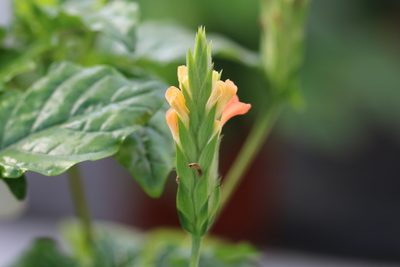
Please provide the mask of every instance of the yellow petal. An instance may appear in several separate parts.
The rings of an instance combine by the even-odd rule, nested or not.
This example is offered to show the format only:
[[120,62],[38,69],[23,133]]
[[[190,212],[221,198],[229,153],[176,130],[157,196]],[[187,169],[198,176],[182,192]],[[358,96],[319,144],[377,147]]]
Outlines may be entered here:
[[237,92],[237,87],[232,81],[228,80],[224,81],[226,82],[221,81],[217,81],[214,87],[210,97],[207,104],[207,110],[209,110],[215,105],[217,105],[216,116],[216,118],[220,118],[221,115],[226,106],[233,96],[235,96]]
[[165,97],[171,107],[176,110],[176,111],[178,115],[185,124],[186,125],[188,125],[188,109],[186,106],[186,102],[181,90],[180,90],[176,87],[172,86],[167,89],[167,90],[165,94]]
[[189,86],[188,74],[188,70],[186,66],[184,65],[182,65],[178,67],[177,75],[178,75],[179,86],[183,91],[187,92],[188,95],[191,96],[191,92]]
[[225,86],[220,88],[222,89],[220,99],[218,100],[221,111],[222,111],[231,99],[236,95],[237,91],[238,90],[236,85],[231,81],[230,80],[226,80],[225,82]]
[[183,81],[185,81],[187,79],[188,75],[188,71],[186,66],[184,65],[182,65],[178,67],[178,73],[177,71],[178,77],[178,79],[179,83],[183,83]]
[[216,72],[218,71],[213,70],[212,75],[212,82],[214,83],[220,80],[221,74],[221,73]]
[[224,87],[225,87],[225,83],[222,81],[218,80],[213,87],[212,90],[211,94],[207,102],[206,107],[207,111],[211,110],[217,103],[217,102],[220,98]]
[[222,125],[223,126],[220,120],[215,120],[214,125],[214,130],[213,134],[215,135],[216,134],[220,134],[222,129]]

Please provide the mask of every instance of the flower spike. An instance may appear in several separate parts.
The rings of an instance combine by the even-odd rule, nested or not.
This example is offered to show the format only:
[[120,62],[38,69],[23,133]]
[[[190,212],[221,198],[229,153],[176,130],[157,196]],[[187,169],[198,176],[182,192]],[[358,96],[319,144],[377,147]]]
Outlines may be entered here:
[[166,112],[166,120],[176,144],[176,171],[179,178],[177,197],[177,207],[182,227],[192,235],[194,241],[198,242],[211,226],[218,210],[220,194],[220,181],[218,171],[218,152],[221,139],[221,128],[232,117],[245,114],[250,110],[251,105],[240,102],[237,95],[238,87],[230,80],[221,81],[221,73],[212,69],[211,50],[207,43],[204,28],[200,28],[197,34],[194,52],[189,52],[187,58],[187,66],[179,66],[177,72],[179,88],[174,86],[169,87],[164,95],[171,108]]

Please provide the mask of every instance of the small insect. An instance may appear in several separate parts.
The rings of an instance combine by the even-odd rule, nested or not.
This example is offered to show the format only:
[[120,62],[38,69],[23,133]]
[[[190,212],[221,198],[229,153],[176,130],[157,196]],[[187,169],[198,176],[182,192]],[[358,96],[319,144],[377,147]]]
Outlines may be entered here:
[[202,170],[199,164],[197,163],[189,163],[188,166],[193,169],[196,170],[196,171],[199,177],[200,176],[202,175]]

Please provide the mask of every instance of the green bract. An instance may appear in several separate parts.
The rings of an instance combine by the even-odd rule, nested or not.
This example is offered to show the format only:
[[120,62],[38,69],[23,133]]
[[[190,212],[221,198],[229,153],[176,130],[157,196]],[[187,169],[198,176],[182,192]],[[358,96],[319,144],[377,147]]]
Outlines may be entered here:
[[58,175],[77,163],[88,160],[95,160],[116,154],[122,141],[145,123],[159,109],[162,102],[157,89],[165,86],[161,83],[154,81],[129,81],[113,69],[108,67],[83,68],[69,63],[62,63],[53,67],[47,76],[42,78],[23,94],[15,93],[9,93],[1,96],[0,103],[0,167],[2,176],[8,178],[18,178],[26,171],[32,171],[48,175]]

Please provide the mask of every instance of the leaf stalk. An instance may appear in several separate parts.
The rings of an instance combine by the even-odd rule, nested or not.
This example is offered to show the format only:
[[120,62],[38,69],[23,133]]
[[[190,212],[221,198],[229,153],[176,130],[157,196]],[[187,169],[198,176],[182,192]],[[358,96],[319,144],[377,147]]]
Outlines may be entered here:
[[71,195],[76,215],[78,216],[81,226],[83,236],[86,247],[88,254],[92,255],[94,249],[93,246],[94,236],[92,222],[88,205],[83,184],[80,172],[77,166],[73,166],[75,167],[70,168],[68,172],[68,177]]

